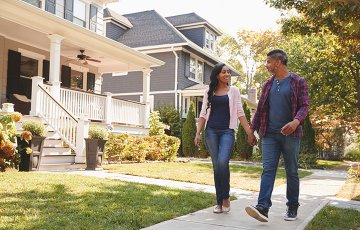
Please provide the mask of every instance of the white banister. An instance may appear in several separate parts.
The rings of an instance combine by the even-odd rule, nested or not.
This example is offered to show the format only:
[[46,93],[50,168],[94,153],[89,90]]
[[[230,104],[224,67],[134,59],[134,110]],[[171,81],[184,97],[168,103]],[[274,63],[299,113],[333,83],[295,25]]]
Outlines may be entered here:
[[41,95],[40,88],[37,86],[43,84],[43,78],[38,76],[34,76],[33,78],[32,76],[32,83],[31,106],[30,115],[35,116],[37,116],[40,112],[40,105]]
[[112,93],[108,92],[103,93],[106,95],[105,111],[104,116],[105,114],[105,123],[107,124],[111,124],[112,118]]
[[85,163],[86,161],[86,150],[85,152],[86,147],[85,140],[84,138],[88,138],[88,133],[89,129],[90,121],[84,117],[81,117],[78,123],[76,135],[76,152],[75,163]]

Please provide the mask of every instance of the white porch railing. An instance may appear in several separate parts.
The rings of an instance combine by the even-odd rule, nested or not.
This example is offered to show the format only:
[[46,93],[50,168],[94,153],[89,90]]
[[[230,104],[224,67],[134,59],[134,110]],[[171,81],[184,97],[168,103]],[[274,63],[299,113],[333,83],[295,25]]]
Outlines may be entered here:
[[38,98],[37,102],[39,107],[38,114],[41,117],[47,122],[50,127],[52,127],[73,150],[76,150],[76,139],[78,124],[79,121],[70,113],[58,102],[57,102],[43,86],[39,85]]
[[111,120],[118,123],[130,124],[135,125],[143,125],[143,115],[145,112],[145,104],[120,100],[118,99],[112,98],[111,103],[112,107],[111,116],[112,114]]
[[67,89],[61,88],[60,91],[60,101],[66,108],[70,113],[74,114],[74,116],[79,117],[85,116],[89,119],[94,120],[98,120],[103,121],[105,118],[105,104],[106,98],[105,96],[99,95]]

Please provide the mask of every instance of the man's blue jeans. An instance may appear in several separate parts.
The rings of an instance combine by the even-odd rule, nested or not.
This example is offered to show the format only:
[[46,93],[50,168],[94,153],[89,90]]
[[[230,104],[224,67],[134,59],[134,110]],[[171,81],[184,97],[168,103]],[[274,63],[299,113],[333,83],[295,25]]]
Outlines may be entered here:
[[230,180],[229,161],[234,145],[234,129],[215,129],[207,127],[205,130],[205,143],[207,148],[210,153],[212,160],[216,193],[217,204],[222,205],[224,199],[229,199],[230,185]]
[[287,205],[299,205],[299,188],[298,165],[298,158],[300,146],[300,138],[297,137],[285,136],[281,134],[267,133],[262,140],[262,154],[263,170],[261,180],[260,191],[258,199],[258,204],[266,208],[270,208],[272,204],[271,197],[274,185],[276,173],[279,161],[280,154],[283,153],[285,168],[286,172],[287,186],[286,196],[288,201],[287,200]]

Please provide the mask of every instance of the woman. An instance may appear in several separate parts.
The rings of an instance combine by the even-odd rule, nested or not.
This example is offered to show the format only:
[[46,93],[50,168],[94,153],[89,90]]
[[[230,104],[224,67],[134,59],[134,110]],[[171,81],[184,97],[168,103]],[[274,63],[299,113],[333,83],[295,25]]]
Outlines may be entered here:
[[196,146],[200,146],[201,132],[205,125],[205,144],[211,156],[212,160],[217,203],[213,210],[214,213],[230,212],[230,199],[229,201],[230,181],[229,160],[234,144],[234,130],[237,125],[237,119],[239,119],[241,124],[248,136],[248,142],[253,145],[256,144],[256,139],[253,133],[250,129],[243,110],[239,90],[233,86],[229,86],[229,82],[231,77],[229,68],[224,63],[218,63],[213,69],[210,76],[211,82],[204,95],[202,109],[199,116],[196,136],[194,141]]

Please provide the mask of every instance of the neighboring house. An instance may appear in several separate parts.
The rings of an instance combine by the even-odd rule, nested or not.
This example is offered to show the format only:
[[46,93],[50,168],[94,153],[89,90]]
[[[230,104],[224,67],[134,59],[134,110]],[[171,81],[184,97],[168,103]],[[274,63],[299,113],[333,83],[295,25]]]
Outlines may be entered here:
[[[84,148],[84,139],[87,135],[87,130],[89,123],[86,118],[99,125],[105,126],[111,124],[116,130],[137,133],[147,133],[150,107],[149,98],[150,77],[152,68],[163,65],[162,61],[142,53],[104,36],[105,26],[103,16],[103,11],[105,4],[116,0],[13,0],[9,1],[1,1],[0,20],[0,97],[1,103],[11,102],[15,104],[15,110],[20,110],[24,113],[42,118],[68,146],[73,149],[76,155],[70,153],[69,163],[85,161]],[[102,77],[103,73],[122,72],[132,72],[140,70],[141,76],[136,78],[136,84],[140,86],[144,103],[126,101],[113,98],[110,94],[102,95]]]
[[[106,8],[104,11],[104,29],[107,37],[117,41],[160,60],[166,63],[152,72],[150,94],[152,109],[155,109],[163,105],[174,105],[178,110],[182,110],[184,118],[186,116],[191,102],[194,102],[196,115],[197,117],[201,109],[203,95],[205,90],[210,82],[209,76],[213,67],[219,62],[223,62],[215,53],[216,40],[222,33],[215,27],[195,13],[174,16],[165,18],[153,10],[129,14],[120,16],[110,9]],[[102,92],[111,92],[115,97],[137,101],[141,101],[142,95],[142,87],[138,83],[141,79],[141,73],[133,72],[134,73],[120,72],[105,75],[102,87]],[[242,96],[243,100],[249,101],[250,106],[254,110],[256,106],[256,97],[250,102],[247,96]],[[240,76],[240,73],[229,65],[233,76]]]

